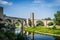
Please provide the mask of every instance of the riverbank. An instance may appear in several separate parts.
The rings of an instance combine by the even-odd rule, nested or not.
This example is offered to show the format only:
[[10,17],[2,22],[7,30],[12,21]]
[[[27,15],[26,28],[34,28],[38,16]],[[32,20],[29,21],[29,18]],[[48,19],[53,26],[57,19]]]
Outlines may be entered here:
[[43,26],[38,26],[34,27],[27,27],[23,29],[28,32],[33,32],[41,34],[44,34],[56,36],[60,36],[60,28],[53,29],[51,28],[47,28]]

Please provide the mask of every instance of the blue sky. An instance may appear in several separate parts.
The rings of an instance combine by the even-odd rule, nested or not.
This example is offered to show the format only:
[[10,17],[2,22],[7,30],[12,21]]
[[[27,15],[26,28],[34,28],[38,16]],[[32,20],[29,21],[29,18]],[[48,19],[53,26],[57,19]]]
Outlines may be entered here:
[[60,11],[60,0],[0,0],[0,6],[4,7],[4,14],[6,14],[8,16],[18,17],[23,18],[30,18],[30,13],[34,12],[35,16],[34,15],[35,19],[43,19],[48,17],[53,18],[54,18],[54,13],[57,13],[55,12]]

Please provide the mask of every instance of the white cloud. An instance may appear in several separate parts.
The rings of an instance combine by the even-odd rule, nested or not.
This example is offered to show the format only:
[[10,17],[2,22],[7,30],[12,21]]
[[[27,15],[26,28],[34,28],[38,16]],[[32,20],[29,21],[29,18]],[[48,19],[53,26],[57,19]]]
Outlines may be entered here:
[[0,0],[0,4],[5,5],[12,5],[13,3],[12,2],[8,2],[3,0]]
[[38,4],[42,6],[43,8],[43,6],[46,7],[44,6],[49,7],[60,6],[60,0],[53,0],[53,2],[47,3],[46,0],[35,0],[32,2],[35,6],[35,4]]

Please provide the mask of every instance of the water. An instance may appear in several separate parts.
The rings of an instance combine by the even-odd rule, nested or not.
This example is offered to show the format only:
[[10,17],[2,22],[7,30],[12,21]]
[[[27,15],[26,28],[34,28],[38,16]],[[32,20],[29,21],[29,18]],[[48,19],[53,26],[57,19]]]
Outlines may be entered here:
[[21,28],[16,28],[15,31],[16,34],[19,34],[21,30],[19,29]]
[[[39,34],[34,34],[34,40],[54,40],[56,39],[52,36],[45,35]],[[31,40],[30,36],[32,35],[28,35],[28,39]]]

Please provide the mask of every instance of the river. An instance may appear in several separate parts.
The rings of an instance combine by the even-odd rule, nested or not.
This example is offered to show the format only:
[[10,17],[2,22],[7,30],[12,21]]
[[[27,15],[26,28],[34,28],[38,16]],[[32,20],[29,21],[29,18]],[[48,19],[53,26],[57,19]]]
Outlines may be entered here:
[[[60,36],[59,38],[54,36],[45,35],[39,34],[34,34],[34,40],[60,40]],[[28,35],[28,39],[31,40],[31,35],[32,34]]]

